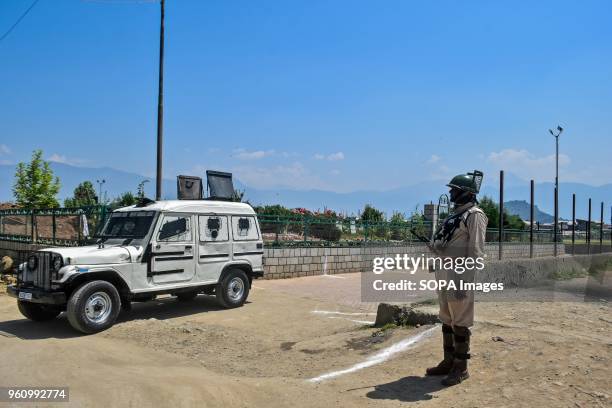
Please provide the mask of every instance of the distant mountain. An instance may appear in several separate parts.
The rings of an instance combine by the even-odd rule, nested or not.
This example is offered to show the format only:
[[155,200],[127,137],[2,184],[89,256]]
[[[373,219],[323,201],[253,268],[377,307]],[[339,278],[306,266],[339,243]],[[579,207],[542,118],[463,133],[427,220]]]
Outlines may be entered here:
[[[605,211],[609,218],[609,210],[612,203],[612,184],[607,184],[599,186],[593,186],[580,183],[567,183],[561,182],[559,190],[559,210],[560,218],[571,219],[572,215],[572,194],[576,193],[576,211],[577,217],[585,219],[588,213],[588,199],[592,198],[592,208],[593,214],[599,214],[600,203],[604,201]],[[535,201],[539,209],[549,214],[554,214],[554,183],[548,182],[535,184]],[[529,200],[530,194],[530,189],[529,182],[526,181],[522,184],[514,185],[510,186],[506,184],[504,194],[504,201],[519,200]],[[484,195],[488,195],[498,202],[499,194],[499,190],[497,185],[489,184],[480,191]]]
[[[389,216],[396,210],[409,216],[417,207],[421,211],[424,204],[431,202],[437,203],[440,195],[449,192],[443,181],[428,181],[405,187],[384,191],[363,190],[346,193],[317,190],[297,190],[290,189],[264,190],[253,188],[235,180],[236,187],[245,191],[245,199],[254,205],[265,204],[281,204],[290,208],[303,207],[314,210],[327,208],[353,215],[362,209],[366,203],[383,210]],[[90,180],[97,189],[96,179],[106,179],[103,189],[111,199],[127,191],[135,192],[139,183],[143,180],[150,180],[145,185],[146,196],[153,197],[155,189],[154,180],[148,177],[107,167],[99,168],[78,167],[52,162],[51,167],[60,179],[62,186],[59,196],[61,200],[72,195],[74,189],[81,181]],[[588,198],[592,197],[594,214],[598,214],[599,205],[601,201],[605,202],[607,214],[612,200],[612,184],[593,186],[577,183],[561,183],[559,197],[560,217],[571,219],[571,193],[577,193],[577,217],[586,218]],[[529,199],[529,183],[509,173],[505,174],[505,184],[504,201],[524,201]],[[544,217],[554,212],[553,195],[554,185],[550,183],[536,183],[535,192],[536,202]],[[11,189],[14,179],[15,165],[0,165],[0,201],[8,201],[12,199]],[[486,195],[497,201],[499,196],[498,181],[493,177],[485,178],[481,191],[481,196]],[[176,181],[165,179],[163,183],[163,197],[169,199],[176,198]]]
[[[526,221],[530,219],[530,205],[527,201],[521,200],[514,200],[512,201],[504,202],[504,207],[508,212],[509,214],[518,215],[522,219]],[[554,216],[549,214],[542,211],[536,206],[534,206],[534,221],[542,223],[552,223],[554,220]]]

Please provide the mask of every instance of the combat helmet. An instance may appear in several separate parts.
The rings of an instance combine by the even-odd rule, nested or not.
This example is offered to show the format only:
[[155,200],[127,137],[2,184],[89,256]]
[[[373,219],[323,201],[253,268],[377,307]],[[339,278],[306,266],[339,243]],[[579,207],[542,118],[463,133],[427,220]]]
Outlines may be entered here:
[[447,187],[454,188],[467,192],[475,194],[479,193],[480,188],[482,181],[483,175],[482,171],[474,170],[474,172],[465,174],[460,174],[452,178],[452,179],[447,185]]

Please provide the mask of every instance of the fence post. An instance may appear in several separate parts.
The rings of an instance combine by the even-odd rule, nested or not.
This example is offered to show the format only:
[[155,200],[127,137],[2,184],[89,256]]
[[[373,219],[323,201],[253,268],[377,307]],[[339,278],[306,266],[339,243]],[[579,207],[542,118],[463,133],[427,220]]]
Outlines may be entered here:
[[498,227],[499,240],[498,257],[500,261],[503,256],[503,230],[504,216],[503,218],[504,210],[504,202],[503,204],[504,196],[504,172],[502,169],[500,172],[500,181],[499,204],[499,229]]
[[530,184],[530,258],[533,258],[533,244],[534,218],[534,181],[535,180],[531,179]]
[[276,219],[275,238],[275,244],[278,245],[278,240],[279,230],[282,226],[281,221],[280,223],[280,219],[277,215]]
[[600,243],[599,252],[600,254],[603,253],[603,231],[604,211],[604,204],[605,203],[601,202],[601,206],[600,223]]
[[33,210],[31,210],[31,241],[32,243],[36,243],[35,223],[35,211]]
[[587,233],[586,237],[587,241],[587,253],[590,254],[591,252],[591,198],[589,198],[588,203],[588,214],[587,229]]
[[53,245],[57,244],[56,243],[56,210],[54,209],[52,209],[52,235]]
[[576,197],[575,193],[573,193],[572,198],[572,255],[575,255],[575,231],[576,217],[575,213],[576,209]]

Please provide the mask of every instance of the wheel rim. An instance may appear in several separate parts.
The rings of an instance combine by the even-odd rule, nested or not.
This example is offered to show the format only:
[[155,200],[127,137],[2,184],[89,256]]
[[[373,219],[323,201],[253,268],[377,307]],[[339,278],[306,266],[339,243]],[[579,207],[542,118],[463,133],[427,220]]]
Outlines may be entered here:
[[227,293],[231,301],[235,302],[241,300],[244,294],[244,283],[242,279],[235,277],[229,283]]
[[111,313],[112,309],[112,302],[110,297],[107,293],[103,292],[96,292],[87,299],[85,306],[85,316],[90,322],[97,323],[101,323],[108,319]]

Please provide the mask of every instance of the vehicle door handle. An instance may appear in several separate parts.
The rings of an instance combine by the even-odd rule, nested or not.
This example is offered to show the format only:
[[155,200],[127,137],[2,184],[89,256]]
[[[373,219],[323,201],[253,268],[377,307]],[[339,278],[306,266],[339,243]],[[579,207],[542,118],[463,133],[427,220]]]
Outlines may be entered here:
[[191,250],[192,248],[192,246],[190,245],[186,246],[185,245],[185,250]]

